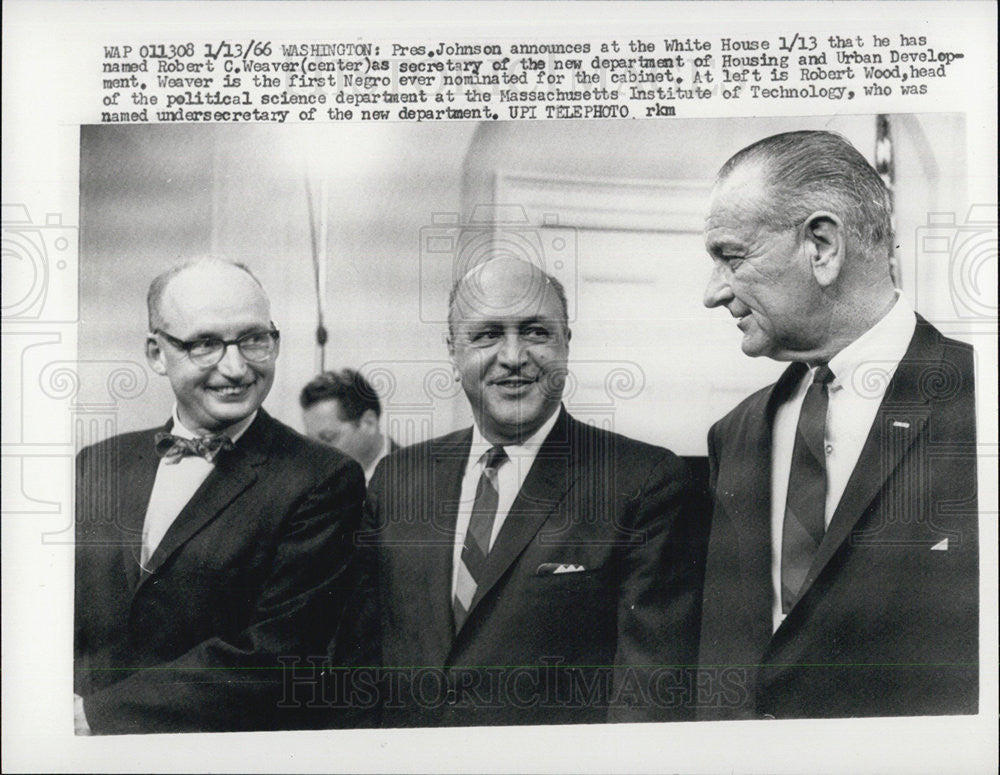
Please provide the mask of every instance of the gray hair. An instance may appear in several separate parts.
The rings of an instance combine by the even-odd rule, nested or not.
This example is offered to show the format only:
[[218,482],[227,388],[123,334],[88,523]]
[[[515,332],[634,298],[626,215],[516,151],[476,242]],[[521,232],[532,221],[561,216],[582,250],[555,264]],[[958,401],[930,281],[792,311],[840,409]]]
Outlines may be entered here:
[[767,177],[769,189],[761,207],[760,217],[770,228],[781,229],[800,225],[813,211],[828,210],[839,216],[862,252],[871,259],[887,259],[892,252],[891,200],[886,184],[864,157],[841,135],[827,131],[795,131],[767,137],[741,150],[728,160],[717,175],[717,182],[721,182],[737,169],[748,164],[758,164]]

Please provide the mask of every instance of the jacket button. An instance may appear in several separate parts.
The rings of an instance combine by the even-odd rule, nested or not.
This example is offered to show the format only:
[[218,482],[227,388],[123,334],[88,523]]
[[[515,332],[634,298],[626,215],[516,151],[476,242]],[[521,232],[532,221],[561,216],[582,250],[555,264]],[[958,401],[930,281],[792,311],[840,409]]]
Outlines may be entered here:
[[452,705],[456,705],[458,697],[457,693],[455,689],[448,689],[446,693],[445,698],[447,704]]

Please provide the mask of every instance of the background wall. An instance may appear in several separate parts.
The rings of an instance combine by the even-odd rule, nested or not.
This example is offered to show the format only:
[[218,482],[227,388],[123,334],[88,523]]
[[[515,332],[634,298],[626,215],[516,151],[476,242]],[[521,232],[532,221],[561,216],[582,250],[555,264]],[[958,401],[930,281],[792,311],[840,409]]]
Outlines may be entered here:
[[[829,128],[844,134],[871,160],[874,154],[875,116],[828,118],[664,121],[382,125],[366,127],[83,127],[81,142],[80,360],[86,361],[77,402],[109,403],[101,363],[122,362],[135,374],[135,388],[112,397],[114,420],[107,432],[147,427],[164,421],[173,402],[168,384],[147,370],[141,354],[145,331],[145,291],[152,276],[179,260],[208,251],[248,262],[268,289],[283,342],[275,384],[266,406],[275,416],[299,428],[298,391],[319,369],[310,210],[320,246],[322,303],[330,336],[325,355],[326,368],[363,367],[383,396],[390,433],[407,443],[467,424],[469,413],[450,376],[446,360],[444,313],[456,261],[500,250],[521,251],[543,261],[570,289],[573,324],[571,406],[575,412],[688,455],[703,455],[707,427],[748,392],[773,380],[781,366],[741,355],[738,332],[727,314],[700,306],[710,267],[699,234],[712,178],[724,159],[756,138],[795,128]],[[966,180],[965,125],[960,116],[892,116],[897,180],[897,228],[903,288],[918,309],[960,335],[947,254],[928,254],[920,247],[930,213],[953,212],[964,221]]]

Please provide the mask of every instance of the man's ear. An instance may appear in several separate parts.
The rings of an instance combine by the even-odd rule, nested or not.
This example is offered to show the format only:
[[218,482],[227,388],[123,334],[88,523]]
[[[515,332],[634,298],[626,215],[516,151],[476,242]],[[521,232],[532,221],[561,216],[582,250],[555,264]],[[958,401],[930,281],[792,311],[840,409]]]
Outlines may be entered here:
[[456,357],[454,341],[452,335],[449,334],[446,338],[447,349],[451,368],[454,378],[456,382],[460,381],[461,375],[456,362]]
[[373,409],[366,409],[360,417],[359,420],[361,424],[365,425],[368,429],[377,431],[379,426],[379,418]]
[[159,375],[167,375],[167,370],[165,356],[163,349],[155,334],[149,333],[145,343],[145,353],[147,362],[152,370]]
[[838,280],[846,259],[846,233],[842,220],[836,215],[826,211],[819,211],[810,215],[805,222],[803,228],[804,232],[803,237],[807,247],[812,272],[820,286],[826,288],[831,286]]

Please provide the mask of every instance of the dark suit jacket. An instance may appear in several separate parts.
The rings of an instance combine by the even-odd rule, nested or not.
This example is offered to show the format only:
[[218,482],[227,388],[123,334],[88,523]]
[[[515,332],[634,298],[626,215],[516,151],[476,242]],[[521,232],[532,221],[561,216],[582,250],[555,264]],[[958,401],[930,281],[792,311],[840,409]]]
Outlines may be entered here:
[[804,593],[773,636],[770,525],[771,432],[775,410],[804,372],[793,365],[777,384],[752,395],[712,428],[709,438],[711,484],[715,499],[707,565],[700,653],[703,718],[832,717],[975,713],[977,706],[978,644],[978,556],[973,354],[970,346],[947,339],[920,317],[915,334],[888,388],[860,457],[806,579]]
[[159,462],[154,450],[155,429],[118,436],[83,450],[78,457],[74,691],[84,697],[87,720],[94,733],[128,733],[265,729],[310,725],[317,715],[279,707],[283,685],[279,659],[325,654],[328,641],[337,627],[347,593],[343,576],[359,521],[365,488],[360,466],[329,447],[310,442],[261,411],[232,451],[221,453],[212,472],[172,524],[150,560],[148,574],[138,566],[143,520]]
[[[686,511],[688,479],[682,462],[668,451],[577,422],[563,411],[541,448],[491,550],[466,622],[457,634],[453,630],[451,596],[454,533],[461,482],[471,442],[471,428],[404,449],[383,460],[370,483],[360,558],[366,556],[375,593],[366,596],[381,642],[383,724],[389,726],[537,724],[684,718],[690,713],[684,669],[694,661],[705,542],[697,536],[699,525]],[[582,572],[551,574],[554,564],[583,565]]]

